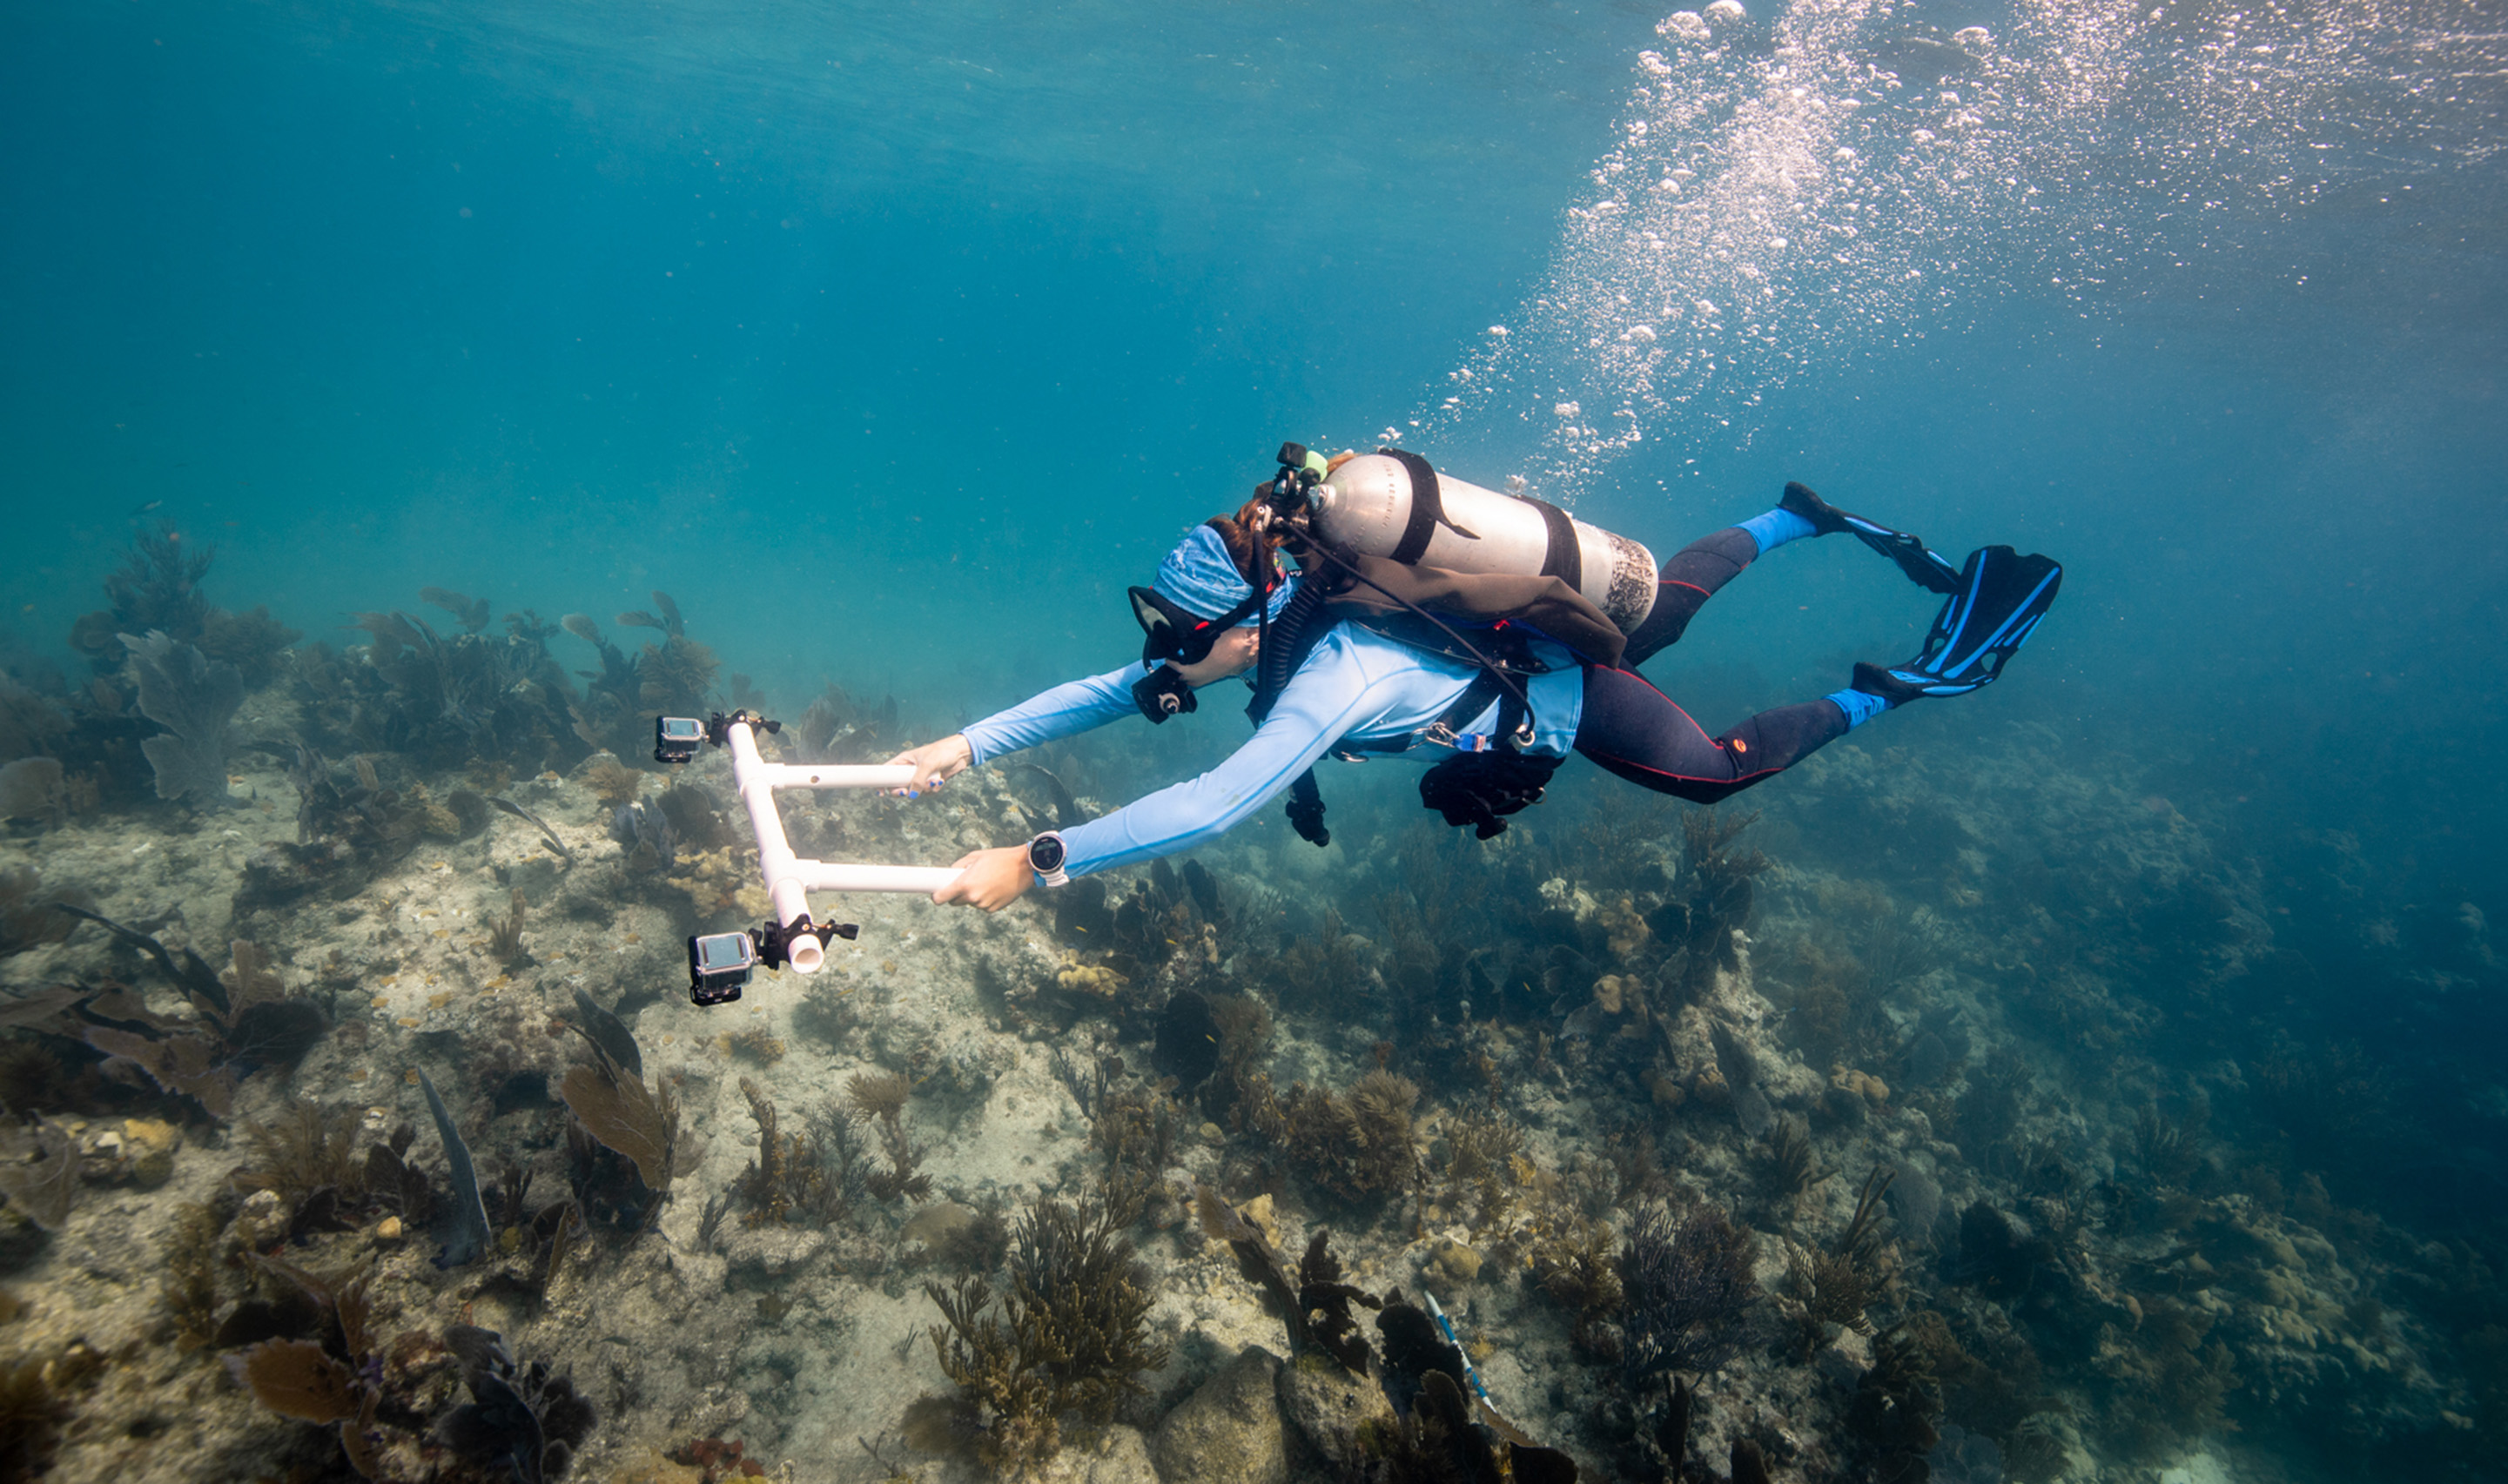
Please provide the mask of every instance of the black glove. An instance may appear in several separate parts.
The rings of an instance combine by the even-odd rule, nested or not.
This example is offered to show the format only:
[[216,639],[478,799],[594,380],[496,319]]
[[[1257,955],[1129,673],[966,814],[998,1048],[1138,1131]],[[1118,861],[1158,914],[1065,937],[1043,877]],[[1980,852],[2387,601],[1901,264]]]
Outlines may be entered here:
[[1329,845],[1330,835],[1323,823],[1325,807],[1310,768],[1293,782],[1286,812],[1292,827],[1302,838],[1318,847]]
[[1478,839],[1490,840],[1507,828],[1500,816],[1512,814],[1539,800],[1561,759],[1494,750],[1482,753],[1457,753],[1428,769],[1419,785],[1423,805],[1440,813],[1450,826],[1472,825]]

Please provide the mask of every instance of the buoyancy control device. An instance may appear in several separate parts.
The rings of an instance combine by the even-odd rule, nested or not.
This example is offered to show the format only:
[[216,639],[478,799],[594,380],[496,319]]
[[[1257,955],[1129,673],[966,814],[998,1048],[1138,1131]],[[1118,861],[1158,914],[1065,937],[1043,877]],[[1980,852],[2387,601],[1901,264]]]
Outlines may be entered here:
[[1310,487],[1308,497],[1312,524],[1322,538],[1365,555],[1465,574],[1557,576],[1602,611],[1624,633],[1633,632],[1650,611],[1657,593],[1657,563],[1643,544],[1584,522],[1538,499],[1491,490],[1439,472],[1417,453],[1388,448],[1346,460]]
[[[1424,736],[1457,751],[1422,778],[1422,802],[1454,824],[1472,824],[1484,840],[1506,828],[1499,817],[1537,801],[1556,760],[1520,753],[1531,735],[1530,701],[1522,679],[1547,669],[1531,655],[1523,623],[1565,644],[1590,663],[1617,664],[1623,638],[1651,612],[1657,578],[1654,558],[1642,545],[1570,518],[1552,504],[1441,477],[1423,458],[1392,447],[1344,460],[1339,468],[1298,444],[1281,448],[1279,477],[1257,492],[1307,575],[1277,623],[1267,623],[1249,716],[1258,725],[1322,631],[1345,617],[1479,666],[1483,674]],[[1310,769],[1293,783],[1288,815],[1299,835],[1319,846],[1328,842],[1319,792]],[[1496,702],[1498,723],[1489,736],[1467,738],[1458,729]]]

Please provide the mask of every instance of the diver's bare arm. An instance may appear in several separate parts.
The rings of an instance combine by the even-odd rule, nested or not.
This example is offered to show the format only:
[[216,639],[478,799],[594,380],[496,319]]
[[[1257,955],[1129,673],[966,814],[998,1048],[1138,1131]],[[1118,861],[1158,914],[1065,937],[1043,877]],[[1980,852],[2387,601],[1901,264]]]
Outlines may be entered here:
[[889,760],[889,765],[911,764],[917,769],[913,781],[906,789],[891,791],[897,796],[912,798],[966,770],[973,761],[972,746],[963,734],[953,734],[900,754]]
[[954,863],[960,874],[949,884],[933,895],[935,904],[970,904],[988,912],[997,911],[1025,894],[1037,881],[1025,844],[976,851]]

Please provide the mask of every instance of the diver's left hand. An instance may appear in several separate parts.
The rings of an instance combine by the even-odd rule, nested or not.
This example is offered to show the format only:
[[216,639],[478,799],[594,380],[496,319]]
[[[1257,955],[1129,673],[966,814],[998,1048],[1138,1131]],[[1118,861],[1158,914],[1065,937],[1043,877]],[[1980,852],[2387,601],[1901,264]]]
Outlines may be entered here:
[[1018,899],[1036,883],[1035,872],[1029,863],[1027,845],[1021,844],[973,852],[954,864],[960,875],[933,895],[934,904],[964,904],[991,912],[997,911]]

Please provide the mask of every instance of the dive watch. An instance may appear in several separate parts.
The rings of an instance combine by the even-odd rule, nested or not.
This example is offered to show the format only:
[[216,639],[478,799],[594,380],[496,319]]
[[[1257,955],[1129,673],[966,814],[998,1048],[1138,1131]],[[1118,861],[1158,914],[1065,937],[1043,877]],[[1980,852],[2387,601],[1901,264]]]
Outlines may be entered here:
[[1064,868],[1067,858],[1067,845],[1057,833],[1048,831],[1035,836],[1027,844],[1027,861],[1033,871],[1047,887],[1059,887],[1067,884],[1070,878]]

